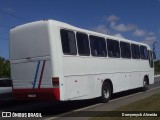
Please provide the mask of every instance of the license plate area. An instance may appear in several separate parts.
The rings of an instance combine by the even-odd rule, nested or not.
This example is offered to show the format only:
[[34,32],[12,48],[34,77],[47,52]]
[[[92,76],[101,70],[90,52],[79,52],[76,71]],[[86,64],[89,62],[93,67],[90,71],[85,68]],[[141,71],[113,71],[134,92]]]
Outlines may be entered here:
[[29,98],[37,98],[37,94],[35,93],[30,93],[26,96]]

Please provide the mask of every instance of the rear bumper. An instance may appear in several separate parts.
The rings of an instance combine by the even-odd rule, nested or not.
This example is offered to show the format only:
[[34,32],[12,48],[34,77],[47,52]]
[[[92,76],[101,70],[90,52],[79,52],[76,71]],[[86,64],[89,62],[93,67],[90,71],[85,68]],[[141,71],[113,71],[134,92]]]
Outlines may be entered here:
[[13,89],[13,95],[15,99],[20,100],[60,100],[60,92],[59,88],[42,88],[38,89]]

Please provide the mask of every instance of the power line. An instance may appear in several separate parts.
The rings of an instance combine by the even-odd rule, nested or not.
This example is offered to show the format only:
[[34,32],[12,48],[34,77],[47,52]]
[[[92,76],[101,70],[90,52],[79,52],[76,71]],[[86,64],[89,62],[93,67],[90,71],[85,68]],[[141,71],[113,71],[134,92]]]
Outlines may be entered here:
[[27,22],[31,20],[15,15],[1,10],[0,12],[1,14],[5,14],[16,18],[20,20],[27,21]]
[[[6,15],[8,15],[15,18],[23,21],[28,21],[26,22],[30,21],[30,20],[16,15],[11,13],[0,10],[0,13]],[[13,28],[13,26],[7,25],[3,25],[5,24],[1,25],[0,26],[0,27],[9,29]],[[0,37],[0,41],[9,41],[9,38]]]

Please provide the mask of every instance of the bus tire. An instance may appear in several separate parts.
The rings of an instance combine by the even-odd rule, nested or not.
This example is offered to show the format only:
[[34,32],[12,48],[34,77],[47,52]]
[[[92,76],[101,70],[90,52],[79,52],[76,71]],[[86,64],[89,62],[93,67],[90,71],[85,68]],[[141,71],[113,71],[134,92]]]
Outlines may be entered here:
[[109,102],[109,101],[111,97],[111,88],[108,82],[104,82],[102,86],[102,93],[101,98],[101,102],[105,103]]
[[147,91],[149,89],[148,86],[148,81],[146,77],[144,77],[143,84],[143,91]]

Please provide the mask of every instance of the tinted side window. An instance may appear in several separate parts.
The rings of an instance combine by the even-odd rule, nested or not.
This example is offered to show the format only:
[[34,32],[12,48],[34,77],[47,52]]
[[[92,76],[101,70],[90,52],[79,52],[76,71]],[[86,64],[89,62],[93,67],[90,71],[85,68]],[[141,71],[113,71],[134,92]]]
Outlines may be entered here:
[[151,58],[151,68],[155,67],[154,66],[153,56],[153,52],[151,51],[150,50]]
[[121,57],[124,58],[131,58],[131,54],[130,45],[129,43],[121,42],[120,41],[121,53]]
[[101,37],[98,37],[90,35],[89,39],[90,37],[90,40],[91,52],[93,56],[107,56],[106,45],[105,39]]
[[141,59],[148,59],[148,54],[147,47],[143,46],[140,46]]
[[136,53],[136,58],[139,59],[140,59],[140,46],[139,45],[135,45]]
[[0,80],[0,87],[11,87],[11,83],[12,85],[11,80],[8,80],[4,79],[5,80]]
[[119,58],[120,56],[119,42],[115,40],[108,39],[107,41],[108,55],[110,57],[114,57]]
[[87,34],[77,32],[76,35],[77,39],[77,43],[79,55],[84,55],[85,56],[90,55],[89,45],[88,36]]
[[138,49],[140,49],[139,46],[140,45],[131,44],[132,57],[134,59],[139,59],[140,57],[140,50]]
[[72,31],[61,29],[60,32],[61,36],[62,48],[64,54],[75,55],[77,54],[76,45],[75,37],[75,33]]
[[148,53],[150,67],[153,68],[153,56],[152,51],[148,50],[149,55]]
[[131,44],[131,48],[132,56],[133,59],[136,59],[136,49],[134,44]]

